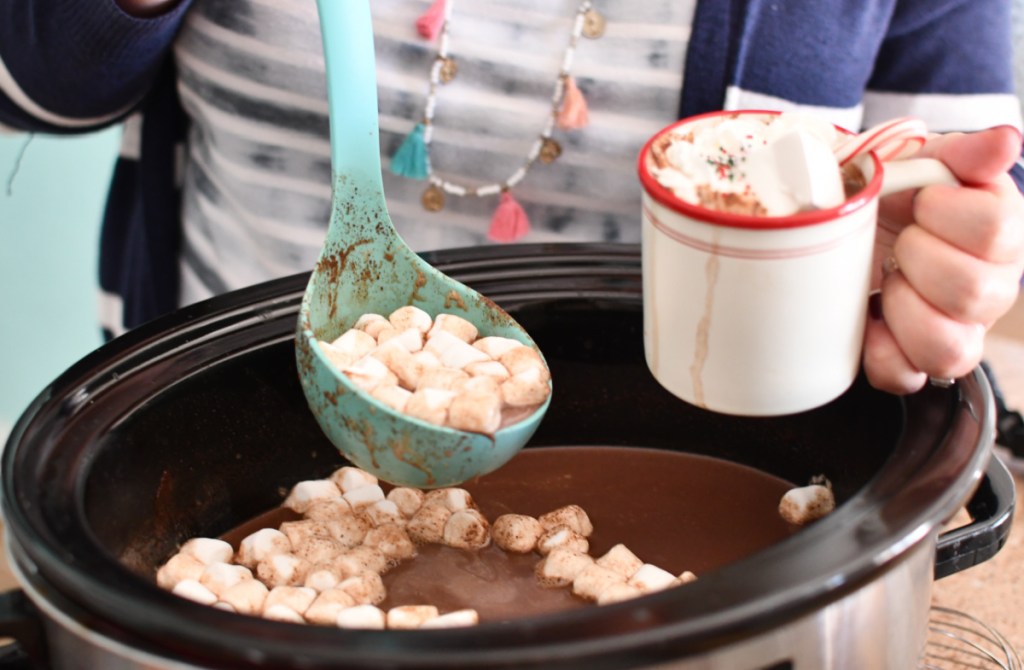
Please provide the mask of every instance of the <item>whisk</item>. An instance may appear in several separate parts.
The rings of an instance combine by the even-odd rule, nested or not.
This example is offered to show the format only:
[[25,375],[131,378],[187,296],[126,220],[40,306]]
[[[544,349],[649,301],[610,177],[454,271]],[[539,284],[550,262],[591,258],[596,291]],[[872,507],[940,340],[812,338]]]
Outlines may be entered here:
[[1007,639],[996,630],[974,617],[961,611],[934,605],[930,611],[926,644],[918,670],[1023,670],[1022,661]]

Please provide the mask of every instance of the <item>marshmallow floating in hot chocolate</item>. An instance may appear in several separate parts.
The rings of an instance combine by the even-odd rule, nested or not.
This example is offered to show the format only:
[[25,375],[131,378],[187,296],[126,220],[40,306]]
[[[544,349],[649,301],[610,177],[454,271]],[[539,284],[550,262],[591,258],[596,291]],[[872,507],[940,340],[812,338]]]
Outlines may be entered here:
[[659,182],[683,201],[717,210],[759,216],[787,216],[801,211],[838,206],[845,199],[842,174],[833,150],[839,138],[837,130],[825,121],[803,113],[788,112],[777,115],[753,116],[719,116],[687,126],[680,132],[669,132],[653,144],[651,149],[652,173]]

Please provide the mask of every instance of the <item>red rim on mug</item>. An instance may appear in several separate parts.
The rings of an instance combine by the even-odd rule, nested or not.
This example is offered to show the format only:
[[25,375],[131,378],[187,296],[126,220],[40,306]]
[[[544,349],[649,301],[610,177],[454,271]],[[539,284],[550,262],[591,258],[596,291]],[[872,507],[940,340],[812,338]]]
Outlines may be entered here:
[[[664,186],[650,173],[648,157],[652,145],[666,134],[681,126],[720,116],[778,115],[782,112],[767,110],[733,110],[711,112],[687,118],[670,124],[650,138],[641,151],[638,158],[638,173],[641,184],[648,195],[661,204],[687,217],[713,224],[738,228],[780,229],[801,227],[830,222],[865,206],[878,196],[882,185],[882,174],[881,163],[874,152],[870,153],[874,166],[873,175],[864,187],[837,207],[801,212],[786,216],[758,216],[718,211],[684,201]],[[835,126],[841,134],[854,135],[850,130]]]

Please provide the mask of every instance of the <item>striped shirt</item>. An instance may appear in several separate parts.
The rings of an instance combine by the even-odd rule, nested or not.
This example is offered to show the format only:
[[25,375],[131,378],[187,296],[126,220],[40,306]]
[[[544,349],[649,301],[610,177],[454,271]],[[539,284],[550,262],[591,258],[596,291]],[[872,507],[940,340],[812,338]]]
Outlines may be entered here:
[[[270,0],[197,0],[185,21],[174,51],[180,75],[179,93],[192,121],[184,186],[184,245],[181,301],[186,303],[263,280],[313,267],[329,216],[329,153],[322,51],[314,0],[281,3]],[[551,166],[537,163],[513,191],[533,224],[524,242],[573,241],[639,241],[639,191],[635,171],[636,154],[648,136],[677,117],[685,54],[695,1],[656,3],[605,0],[599,4],[608,25],[602,38],[579,40],[571,71],[588,101],[590,123],[583,130],[555,132],[564,153]],[[449,26],[449,54],[458,62],[458,77],[438,90],[430,159],[435,172],[452,182],[472,187],[506,180],[522,163],[550,113],[552,93],[580,0],[468,0],[454,4]],[[483,245],[498,197],[448,197],[442,212],[427,212],[420,201],[426,182],[396,176],[388,170],[390,157],[424,114],[431,68],[438,45],[418,35],[414,24],[427,5],[421,0],[374,0],[373,7],[385,189],[389,211],[399,233],[416,250]]]
[[[313,0],[182,0],[162,16],[142,20],[122,13],[113,0],[38,0],[0,3],[0,125],[39,132],[74,134],[127,120],[101,232],[100,275],[104,327],[114,335],[194,299],[312,267],[327,221],[329,154],[320,42]],[[535,230],[523,240],[636,240],[638,186],[631,166],[643,138],[676,117],[725,108],[803,109],[852,130],[903,114],[922,117],[932,131],[973,130],[1004,123],[1021,127],[1020,101],[1014,94],[1010,0],[830,0],[812,3],[793,0],[592,0],[609,22],[605,37],[580,43],[573,72],[590,103],[591,126],[556,136],[566,150],[555,164],[535,167],[513,191],[529,212]],[[520,162],[540,128],[576,4],[568,0],[461,0],[454,9],[451,49],[462,73],[438,95],[433,163],[437,171],[454,182],[501,181]],[[422,114],[434,45],[417,37],[411,26],[432,0],[372,0],[378,49],[383,163]],[[418,204],[424,183],[386,175],[388,204],[402,235],[418,250],[483,243],[494,202],[453,198],[441,213],[425,213]],[[1012,174],[1024,185],[1019,165]]]

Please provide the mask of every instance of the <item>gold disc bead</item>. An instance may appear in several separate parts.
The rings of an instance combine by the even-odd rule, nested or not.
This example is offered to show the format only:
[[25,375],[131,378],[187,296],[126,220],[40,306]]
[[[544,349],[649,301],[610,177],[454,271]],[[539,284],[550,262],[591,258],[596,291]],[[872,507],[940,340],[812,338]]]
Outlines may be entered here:
[[422,205],[427,211],[436,212],[442,210],[445,204],[445,194],[442,188],[435,184],[431,184],[424,191],[421,198]]
[[590,9],[584,13],[584,18],[582,30],[583,36],[590,39],[595,39],[600,37],[604,34],[606,26],[606,19],[601,13],[594,9]]
[[556,160],[561,155],[562,149],[559,143],[555,140],[551,138],[543,138],[539,154],[539,158],[542,163],[549,164]]
[[443,58],[439,72],[439,77],[442,83],[447,83],[453,80],[457,74],[458,68],[454,59],[450,57]]

